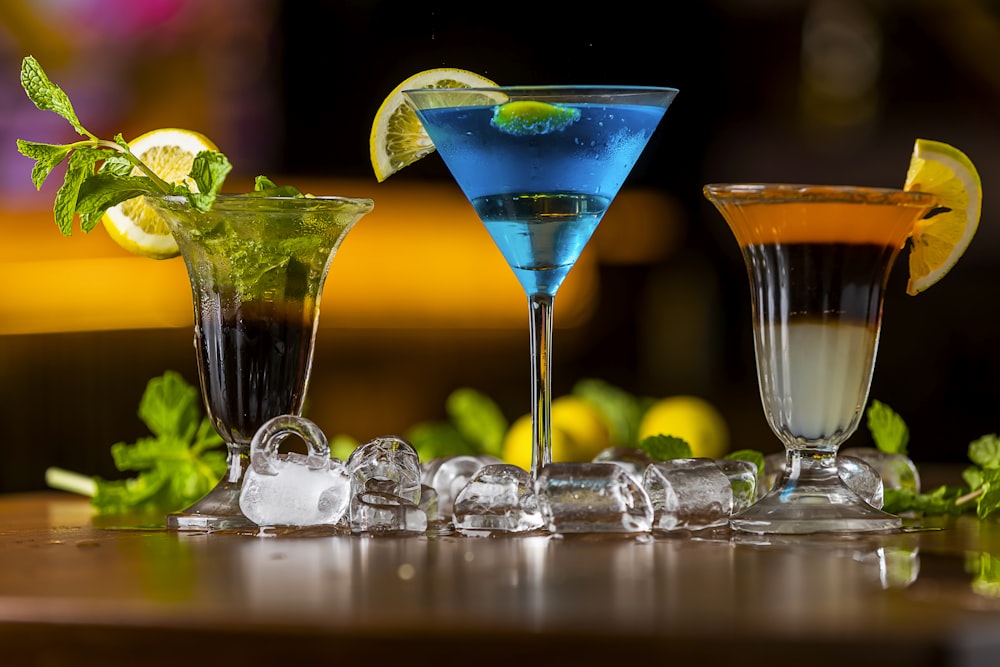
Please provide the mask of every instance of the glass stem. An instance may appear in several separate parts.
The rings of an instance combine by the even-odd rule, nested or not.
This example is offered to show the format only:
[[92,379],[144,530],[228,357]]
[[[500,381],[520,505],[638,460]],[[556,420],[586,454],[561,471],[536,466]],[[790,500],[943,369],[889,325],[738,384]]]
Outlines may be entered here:
[[837,463],[837,454],[836,450],[813,448],[805,449],[789,448],[786,453],[786,470],[785,477],[797,488],[817,486],[826,486],[832,484],[840,485]]
[[541,468],[552,462],[551,431],[551,378],[551,345],[553,325],[553,296],[546,294],[534,294],[529,296],[529,325],[531,345],[532,385],[532,422],[533,426],[532,441],[531,477],[536,478]]

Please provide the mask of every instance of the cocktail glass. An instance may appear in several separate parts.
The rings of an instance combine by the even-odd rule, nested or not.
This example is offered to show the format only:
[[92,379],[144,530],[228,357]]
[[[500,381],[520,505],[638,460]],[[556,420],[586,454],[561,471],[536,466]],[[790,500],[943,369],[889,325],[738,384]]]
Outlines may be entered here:
[[541,467],[551,462],[551,347],[554,297],[620,189],[678,91],[670,87],[518,86],[493,88],[425,89],[404,91],[435,146],[521,284],[528,298],[532,379],[533,442],[530,473],[536,478]]
[[228,469],[216,487],[191,507],[166,517],[167,528],[178,530],[227,530],[254,526],[240,510],[239,500],[252,437],[267,420],[280,415],[300,415],[308,384],[318,323],[320,297],[329,267],[340,244],[359,219],[373,209],[372,200],[338,197],[274,197],[251,195],[220,195],[209,212],[198,212],[180,197],[149,197],[149,201],[167,222],[178,244],[190,277],[194,306],[194,338],[201,389],[211,421],[228,448]]
[[769,494],[731,519],[732,529],[760,533],[865,532],[894,530],[902,526],[899,518],[872,507],[842,482],[836,464],[837,449],[857,430],[868,396],[880,334],[884,291],[893,264],[916,222],[933,208],[937,198],[928,194],[889,189],[785,184],[714,184],[705,186],[704,193],[724,217],[739,244],[749,276],[759,388],[766,420],[784,445],[787,459],[783,475]]

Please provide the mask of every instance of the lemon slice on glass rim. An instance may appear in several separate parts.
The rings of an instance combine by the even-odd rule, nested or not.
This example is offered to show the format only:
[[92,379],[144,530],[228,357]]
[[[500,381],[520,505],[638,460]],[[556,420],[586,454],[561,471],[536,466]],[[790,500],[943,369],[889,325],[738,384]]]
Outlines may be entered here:
[[981,179],[971,160],[960,150],[946,143],[918,138],[915,142],[903,190],[925,192],[938,196],[941,211],[918,221],[911,235],[911,245],[909,253],[909,277],[907,293],[914,296],[937,282],[947,274],[966,250],[977,230],[981,213],[982,191]]
[[[121,246],[134,254],[155,259],[168,259],[179,255],[179,249],[167,226],[154,209],[148,205],[143,197],[136,197],[108,209],[102,217],[102,222],[109,235]],[[175,128],[152,130],[129,142],[129,149],[156,174],[165,181],[172,183],[186,182],[191,191],[197,191],[197,185],[188,178],[195,157],[200,152],[218,150],[213,142],[198,132]]]
[[[434,152],[435,148],[411,106],[401,92],[405,90],[427,88],[446,90],[460,88],[494,88],[497,84],[481,75],[466,70],[450,68],[437,68],[423,71],[409,77],[395,87],[383,101],[375,115],[370,135],[370,156],[373,169],[379,183],[401,169]],[[484,99],[484,104],[506,101],[506,96],[501,95],[496,97],[488,96]]]

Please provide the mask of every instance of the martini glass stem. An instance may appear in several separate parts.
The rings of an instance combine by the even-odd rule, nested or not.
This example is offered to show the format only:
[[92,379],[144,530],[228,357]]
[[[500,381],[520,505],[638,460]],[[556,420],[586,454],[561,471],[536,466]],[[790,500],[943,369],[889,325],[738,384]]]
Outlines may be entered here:
[[529,326],[531,345],[532,389],[532,443],[531,476],[536,477],[541,468],[552,462],[551,431],[551,348],[553,325],[553,295],[538,293],[529,296]]

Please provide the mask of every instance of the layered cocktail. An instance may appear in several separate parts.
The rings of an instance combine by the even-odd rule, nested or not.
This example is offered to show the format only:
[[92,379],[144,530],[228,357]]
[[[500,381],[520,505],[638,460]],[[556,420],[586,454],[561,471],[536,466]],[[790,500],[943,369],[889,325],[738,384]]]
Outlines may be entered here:
[[721,184],[705,186],[704,193],[725,218],[741,249],[750,281],[755,345],[760,392],[766,419],[785,447],[787,458],[784,475],[769,495],[733,518],[730,524],[739,531],[788,533],[893,530],[901,525],[900,519],[870,506],[840,480],[835,460],[839,446],[857,430],[867,400],[880,333],[884,292],[891,267],[916,225],[940,200],[931,194],[886,189],[780,184]]

